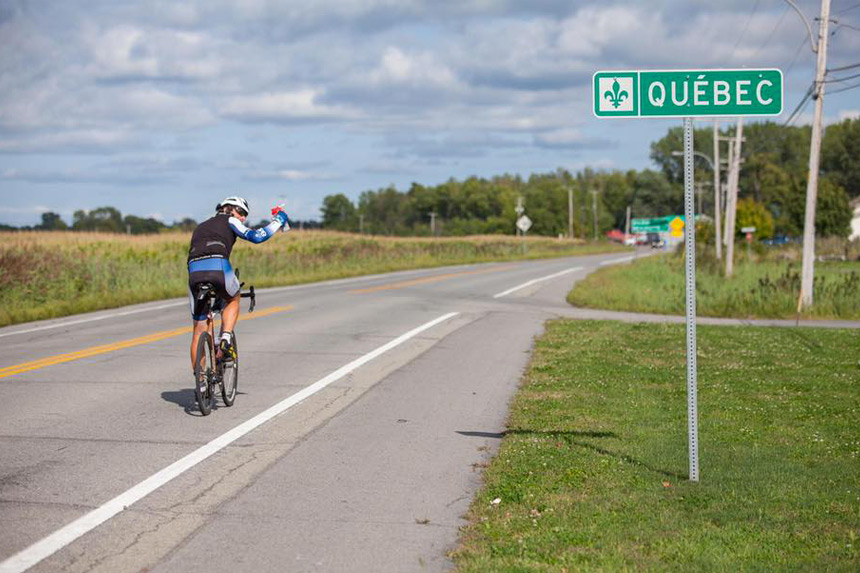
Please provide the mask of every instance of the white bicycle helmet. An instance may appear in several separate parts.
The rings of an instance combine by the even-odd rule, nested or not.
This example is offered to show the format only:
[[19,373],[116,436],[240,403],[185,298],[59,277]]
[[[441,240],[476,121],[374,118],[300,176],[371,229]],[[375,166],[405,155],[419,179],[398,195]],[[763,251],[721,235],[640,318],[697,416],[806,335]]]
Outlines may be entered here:
[[245,212],[246,216],[250,213],[249,203],[243,198],[238,196],[229,196],[221,201],[216,207],[216,211],[220,211],[223,207],[227,205],[231,205],[237,207]]

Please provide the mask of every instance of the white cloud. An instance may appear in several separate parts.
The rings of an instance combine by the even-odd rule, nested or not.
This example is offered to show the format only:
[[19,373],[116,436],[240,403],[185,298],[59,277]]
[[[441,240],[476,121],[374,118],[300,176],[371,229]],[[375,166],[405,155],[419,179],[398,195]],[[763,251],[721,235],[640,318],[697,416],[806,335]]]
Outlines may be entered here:
[[448,67],[440,62],[430,53],[410,55],[397,47],[391,46],[385,50],[378,68],[371,72],[369,77],[372,82],[381,83],[406,83],[421,86],[432,85],[446,87],[457,83],[454,75]]
[[123,146],[138,143],[133,134],[123,129],[77,129],[52,133],[43,133],[39,132],[31,133],[26,132],[9,137],[0,137],[0,152],[23,153],[31,152],[62,151],[69,153],[78,153],[109,152]]
[[109,79],[128,79],[141,78],[187,80],[199,80],[216,78],[221,70],[221,64],[214,53],[218,51],[218,45],[203,34],[168,30],[151,30],[129,25],[120,25],[101,32],[88,31],[84,36],[84,41],[90,48],[92,59],[86,70],[98,78]]
[[345,119],[356,117],[357,113],[342,106],[330,106],[318,102],[323,91],[312,89],[302,89],[295,91],[288,91],[256,95],[240,96],[230,98],[221,106],[220,111],[224,116],[244,121],[263,121],[284,122],[308,120],[322,120]]

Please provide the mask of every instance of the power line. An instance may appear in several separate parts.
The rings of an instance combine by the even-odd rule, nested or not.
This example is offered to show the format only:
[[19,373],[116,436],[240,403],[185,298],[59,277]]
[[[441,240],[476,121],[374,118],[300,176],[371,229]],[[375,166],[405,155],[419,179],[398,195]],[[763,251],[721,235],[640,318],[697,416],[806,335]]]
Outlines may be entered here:
[[770,42],[774,35],[777,30],[781,25],[789,11],[790,6],[785,6],[784,10],[780,18],[772,29],[764,43],[759,47],[753,55],[751,59],[755,58]]
[[734,57],[736,51],[741,41],[744,37],[748,29],[751,22],[757,11],[760,0],[755,0],[752,10],[749,15],[746,22],[745,26],[733,48],[732,57]]
[[814,82],[808,89],[806,93],[801,101],[791,114],[784,124],[784,126],[788,126],[802,113],[809,101],[811,97],[814,90]]
[[828,95],[832,95],[838,93],[846,91],[860,87],[860,83],[859,83],[848,86],[839,89],[828,92]]
[[838,23],[835,29],[834,30],[834,34],[839,30],[842,28],[846,28],[850,29],[854,31],[860,32],[860,28],[847,24]]
[[793,67],[796,62],[799,55],[800,55],[801,51],[807,40],[806,38],[802,38],[800,43],[797,48],[793,58],[783,74],[787,75],[788,73]]
[[824,80],[824,83],[837,83],[850,80],[855,78],[860,77],[860,73],[840,78],[836,78],[828,80]]
[[860,62],[857,63],[839,67],[837,68],[827,69],[825,73],[829,73],[843,71],[860,67]]
[[860,2],[857,3],[847,8],[842,10],[835,13],[835,15],[840,15],[853,10],[859,7],[860,7]]

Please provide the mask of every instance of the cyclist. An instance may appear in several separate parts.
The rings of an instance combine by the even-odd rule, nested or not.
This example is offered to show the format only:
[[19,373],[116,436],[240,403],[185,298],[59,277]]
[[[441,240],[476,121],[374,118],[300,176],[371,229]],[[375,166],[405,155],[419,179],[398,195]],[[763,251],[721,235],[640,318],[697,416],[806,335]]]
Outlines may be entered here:
[[250,211],[248,202],[243,197],[229,196],[217,204],[215,216],[201,223],[193,232],[188,256],[189,288],[193,326],[193,335],[191,345],[192,371],[195,363],[198,338],[206,329],[206,321],[209,311],[208,304],[198,305],[195,299],[197,285],[207,282],[214,284],[220,299],[216,304],[220,306],[222,318],[220,339],[218,343],[221,356],[227,359],[235,358],[233,347],[233,329],[239,315],[240,303],[240,283],[228,260],[237,237],[253,243],[260,243],[270,239],[279,229],[290,230],[289,218],[280,206],[272,209],[272,222],[258,229],[250,229],[245,224]]

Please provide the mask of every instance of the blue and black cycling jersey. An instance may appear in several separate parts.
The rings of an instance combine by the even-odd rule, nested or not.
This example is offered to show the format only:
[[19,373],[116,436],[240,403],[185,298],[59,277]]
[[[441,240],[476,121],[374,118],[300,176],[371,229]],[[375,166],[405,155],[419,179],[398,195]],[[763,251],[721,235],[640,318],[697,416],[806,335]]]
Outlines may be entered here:
[[[246,227],[239,219],[223,214],[219,214],[198,225],[193,233],[188,258],[189,282],[189,294],[192,318],[196,321],[205,320],[209,310],[207,305],[198,305],[196,299],[196,286],[203,283],[210,283],[214,285],[221,301],[230,300],[239,293],[240,284],[229,262],[229,257],[237,237],[255,243],[265,242],[281,228],[281,222],[276,219],[264,227],[253,229]],[[284,223],[285,228],[288,229],[288,223]]]
[[225,214],[218,214],[202,223],[196,228],[192,235],[188,258],[188,262],[204,258],[215,257],[229,258],[237,237],[253,243],[260,243],[266,241],[282,227],[280,221],[275,220],[265,226],[258,229],[251,229],[247,227],[238,219]]

